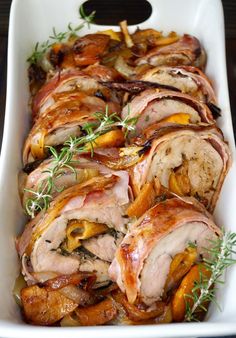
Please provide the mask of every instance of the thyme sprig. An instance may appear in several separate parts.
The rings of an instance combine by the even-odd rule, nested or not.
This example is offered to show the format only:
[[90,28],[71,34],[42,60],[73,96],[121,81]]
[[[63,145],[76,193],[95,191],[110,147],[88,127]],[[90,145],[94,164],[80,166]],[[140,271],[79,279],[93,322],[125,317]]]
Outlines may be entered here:
[[53,27],[52,32],[52,34],[50,35],[48,40],[42,43],[37,42],[35,45],[33,52],[28,58],[27,61],[31,64],[37,64],[42,58],[49,49],[56,43],[60,43],[68,40],[69,38],[78,36],[77,33],[86,25],[87,25],[89,29],[91,24],[94,20],[96,12],[94,11],[88,15],[86,15],[82,4],[79,9],[80,18],[82,21],[79,25],[75,26],[72,25],[72,23],[69,23],[65,32],[57,32],[55,27]]
[[[232,255],[236,254],[236,233],[230,232],[225,232],[222,237],[214,241],[210,241],[211,243],[211,249],[206,249],[209,253],[210,258],[206,259],[206,258],[203,259],[204,265],[211,273],[211,277],[209,279],[201,271],[199,281],[196,281],[191,295],[186,295],[185,299],[186,301],[186,308],[185,321],[198,321],[198,316],[199,312],[207,312],[206,304],[213,301],[220,310],[220,307],[217,302],[215,296],[215,292],[217,288],[217,285],[225,283],[223,276],[226,269],[232,265],[236,263],[236,259],[232,258]],[[190,298],[194,304],[190,306]]]
[[94,146],[98,137],[113,129],[118,127],[122,128],[125,134],[134,131],[137,123],[137,118],[129,118],[129,113],[123,121],[117,113],[109,114],[108,106],[107,105],[105,112],[98,112],[94,114],[94,121],[83,125],[82,127],[83,136],[77,137],[70,137],[63,145],[62,149],[58,151],[53,147],[49,146],[48,148],[52,157],[52,166],[42,172],[47,174],[46,178],[42,180],[36,191],[27,189],[24,189],[30,193],[30,196],[26,202],[26,213],[32,218],[34,218],[38,212],[49,207],[52,197],[52,192],[55,190],[59,192],[63,190],[63,188],[57,188],[55,181],[61,176],[65,170],[70,169],[76,176],[76,170],[73,166],[75,162],[73,159],[74,155],[87,151],[86,145],[90,144],[91,157],[93,156]]

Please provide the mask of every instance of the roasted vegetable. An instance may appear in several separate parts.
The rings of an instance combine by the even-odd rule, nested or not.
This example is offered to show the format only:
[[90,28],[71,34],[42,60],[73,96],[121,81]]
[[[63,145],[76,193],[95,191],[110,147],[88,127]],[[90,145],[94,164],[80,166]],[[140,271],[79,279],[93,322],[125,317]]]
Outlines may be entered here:
[[135,322],[146,321],[158,317],[164,313],[165,308],[165,304],[162,302],[157,302],[156,305],[156,309],[154,310],[149,311],[141,310],[136,306],[132,304],[129,303],[126,297],[122,292],[118,291],[112,295],[116,302],[120,303],[124,308],[129,319]]
[[184,320],[186,312],[186,302],[188,302],[190,307],[193,305],[193,301],[191,297],[195,282],[200,281],[203,277],[204,275],[204,278],[210,278],[211,274],[211,272],[202,264],[200,265],[194,265],[188,273],[183,279],[172,300],[172,308],[173,320],[177,322],[180,322]]
[[24,315],[27,322],[37,325],[52,325],[58,321],[66,315],[70,313],[77,308],[78,304],[66,297],[58,291],[48,291],[44,288],[40,288],[38,285],[34,285],[21,289],[21,297]]
[[152,182],[149,182],[144,185],[139,194],[136,198],[131,204],[126,211],[126,214],[130,217],[139,217],[143,214],[154,205],[155,200],[155,196],[156,196],[154,187]]
[[84,326],[101,325],[106,323],[114,319],[117,314],[117,309],[113,300],[109,298],[107,298],[99,303],[85,308],[77,308],[75,312],[78,318],[80,325]]
[[66,232],[67,240],[66,245],[66,249],[70,252],[71,252],[81,245],[81,240],[84,240],[89,238],[103,233],[107,231],[108,227],[104,224],[92,222],[85,220],[80,221],[76,220],[71,220],[69,225],[67,227]]
[[85,149],[89,151],[95,148],[100,148],[115,147],[119,147],[123,145],[125,141],[124,134],[120,129],[116,129],[118,130],[113,130],[106,133],[100,136],[94,141],[93,141],[90,143],[86,144]]

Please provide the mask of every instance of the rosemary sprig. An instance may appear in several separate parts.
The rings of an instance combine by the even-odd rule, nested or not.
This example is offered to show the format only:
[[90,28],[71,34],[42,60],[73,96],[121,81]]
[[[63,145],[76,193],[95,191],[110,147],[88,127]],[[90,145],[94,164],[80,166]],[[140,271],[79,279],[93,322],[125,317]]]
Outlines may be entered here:
[[94,143],[98,137],[115,128],[120,127],[124,130],[125,136],[130,131],[134,131],[137,118],[129,118],[129,114],[123,121],[116,113],[109,114],[108,107],[107,105],[105,112],[98,112],[94,114],[95,121],[83,125],[82,130],[84,135],[80,137],[71,137],[64,143],[62,148],[59,152],[53,147],[48,147],[53,159],[52,162],[52,166],[43,172],[48,174],[46,178],[41,181],[40,185],[36,191],[24,189],[32,195],[26,200],[26,213],[32,218],[34,218],[38,212],[49,207],[52,197],[53,190],[62,191],[63,188],[59,189],[55,184],[55,180],[60,177],[65,169],[70,169],[76,176],[76,170],[73,165],[74,164],[73,155],[85,152],[87,143],[91,145],[91,156],[93,156]]
[[[226,269],[230,266],[236,263],[236,259],[232,258],[232,255],[236,253],[236,233],[231,232],[227,232],[223,234],[222,238],[218,238],[214,241],[210,241],[211,243],[211,249],[205,249],[209,252],[210,258],[206,259],[203,259],[204,265],[211,273],[211,277],[207,278],[202,272],[200,275],[199,281],[196,281],[194,287],[192,291],[192,295],[186,295],[186,308],[185,321],[198,321],[197,314],[202,311],[206,312],[207,310],[205,306],[206,302],[214,302],[219,309],[220,308],[215,298],[215,292],[218,284],[223,284],[224,280],[222,277]],[[192,299],[194,305],[190,305],[189,299]]]
[[88,15],[86,15],[82,4],[79,9],[80,18],[83,22],[77,26],[73,27],[72,23],[69,23],[67,27],[67,31],[63,32],[57,32],[55,27],[53,27],[52,34],[50,35],[48,40],[40,44],[39,42],[36,43],[32,54],[28,57],[27,61],[31,64],[37,64],[42,58],[45,54],[56,42],[60,43],[67,40],[72,37],[78,37],[77,33],[87,24],[87,25],[89,29],[91,24],[94,20],[96,11],[94,11]]
[[83,5],[82,4],[79,8],[79,10],[80,18],[84,20],[84,23],[87,23],[88,28],[90,28],[90,24],[93,23],[95,17],[96,11],[91,12],[89,15],[85,15],[87,14],[85,13]]

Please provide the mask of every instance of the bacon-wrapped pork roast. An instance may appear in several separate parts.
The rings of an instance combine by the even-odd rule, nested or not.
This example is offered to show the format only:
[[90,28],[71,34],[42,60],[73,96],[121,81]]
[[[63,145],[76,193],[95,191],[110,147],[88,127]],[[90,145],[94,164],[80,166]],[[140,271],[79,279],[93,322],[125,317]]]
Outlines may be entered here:
[[86,71],[82,71],[76,68],[63,70],[57,73],[43,85],[34,97],[32,103],[32,107],[33,117],[36,118],[42,114],[57,101],[58,95],[63,94],[66,92],[72,93],[77,91],[81,91],[91,96],[97,96],[101,98],[108,99],[112,98],[118,101],[117,96],[109,90],[97,82],[100,81],[113,81],[119,79],[119,76],[116,71],[101,65],[96,66],[92,66],[88,67]]
[[155,178],[159,179],[162,185],[178,195],[183,196],[193,196],[199,200],[207,207],[209,211],[213,211],[223,183],[231,163],[231,158],[228,146],[225,142],[221,133],[216,127],[209,126],[207,127],[194,127],[176,126],[175,128],[169,127],[159,130],[146,146],[147,150],[140,162],[135,165],[131,170],[131,179],[133,188],[135,195],[138,195],[141,189],[146,182],[151,181]]
[[154,128],[155,124],[161,123],[161,125],[170,123],[185,124],[193,124],[195,125],[204,123],[207,124],[214,124],[214,120],[210,109],[204,104],[188,95],[171,91],[160,91],[157,89],[148,89],[133,98],[122,110],[122,117],[123,119],[129,116],[129,118],[138,118],[135,131],[135,135],[140,135],[144,130],[150,126]]
[[[108,271],[109,263],[112,259],[116,248],[116,244],[126,231],[129,220],[125,216],[126,207],[129,202],[128,189],[128,173],[119,171],[116,175],[110,175],[102,177],[96,177],[86,182],[67,189],[55,198],[48,210],[40,213],[28,224],[17,242],[18,251],[23,260],[28,256],[28,261],[23,264],[23,272],[26,276],[31,270],[32,279],[37,281],[37,273],[48,271],[54,272],[60,274],[70,274],[79,271],[96,271],[97,281],[98,285],[109,283]],[[99,254],[99,250],[103,250],[107,247],[106,251]],[[85,248],[82,244],[85,239]],[[108,234],[104,237],[98,235]],[[92,237],[94,241],[88,241]]]
[[[143,215],[130,229],[117,249],[115,257],[109,269],[109,273],[113,281],[117,283],[122,291],[126,293],[128,301],[133,304],[137,301],[153,307],[155,310],[155,303],[160,300],[167,298],[167,294],[179,281],[187,272],[200,258],[200,256],[207,257],[205,249],[210,247],[210,240],[214,239],[221,234],[220,230],[214,223],[210,215],[197,204],[191,201],[174,198],[157,204]],[[180,259],[173,272],[171,269],[172,262],[174,262],[177,255],[182,253],[186,253],[186,264]],[[188,250],[191,243],[195,243],[196,251]]]
[[216,103],[216,97],[210,81],[203,72],[199,69],[195,67],[191,66],[179,66],[173,67],[161,66],[159,67],[155,67],[145,71],[137,76],[137,80],[152,82],[161,84],[171,86],[180,90],[184,94],[188,94],[192,96],[198,100],[204,103]]
[[119,104],[112,102],[105,102],[101,99],[97,97],[88,95],[83,92],[75,91],[77,92],[72,92],[59,94],[57,101],[48,108],[45,112],[38,117],[25,142],[23,153],[23,162],[26,164],[45,157],[45,148],[48,146],[56,146],[62,144],[71,137],[81,136],[82,128],[86,123],[95,121],[95,112],[104,112],[107,106],[110,113],[115,112],[119,113],[120,108]]
[[186,34],[185,35],[178,40],[178,41],[166,46],[158,46],[152,49],[143,57],[137,59],[136,63],[139,65],[145,64],[149,64],[153,66],[160,66],[164,65],[168,66],[187,65],[191,65],[200,68],[204,68],[206,61],[206,57],[205,52],[200,43],[198,39],[190,35]]
[[[80,155],[75,155],[72,160],[71,167],[65,167],[62,174],[57,176],[53,181],[53,188],[51,194],[53,198],[57,196],[62,190],[70,187],[76,184],[82,183],[94,177],[103,175],[112,174],[119,176],[119,171],[114,171],[103,165],[99,164],[94,160],[88,157],[90,156],[83,157]],[[43,189],[46,182],[50,175],[50,169],[52,169],[54,165],[54,158],[50,158],[45,160],[35,169],[27,172],[27,167],[29,171],[31,166],[26,167],[25,171],[20,172],[19,177],[19,191],[21,198],[23,208],[26,208],[27,202],[33,195],[33,193],[38,191],[39,188]]]

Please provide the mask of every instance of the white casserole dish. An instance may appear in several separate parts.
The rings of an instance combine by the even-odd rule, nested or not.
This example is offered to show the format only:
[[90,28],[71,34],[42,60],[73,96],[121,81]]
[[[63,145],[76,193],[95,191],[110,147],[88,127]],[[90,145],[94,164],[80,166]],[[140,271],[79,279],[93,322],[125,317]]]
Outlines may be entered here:
[[[227,271],[226,284],[218,291],[217,298],[222,308],[221,313],[212,304],[205,323],[189,323],[154,326],[135,326],[127,327],[115,326],[66,328],[54,327],[37,327],[28,325],[23,322],[19,310],[12,297],[12,290],[15,278],[18,273],[19,266],[14,245],[14,236],[21,231],[24,222],[18,197],[17,176],[22,165],[21,160],[22,146],[29,127],[28,90],[27,67],[26,59],[31,53],[33,47],[37,41],[46,41],[54,25],[58,31],[64,30],[69,22],[78,23],[78,8],[83,1],[79,0],[13,0],[11,11],[9,35],[7,99],[5,124],[1,158],[0,175],[0,213],[1,217],[0,256],[0,333],[2,337],[50,337],[54,335],[58,337],[76,337],[81,336],[103,338],[109,337],[118,338],[165,337],[216,336],[236,333],[236,293],[235,289],[236,281],[236,266]],[[143,28],[155,28],[166,32],[174,30],[181,34],[186,32],[197,36],[205,48],[208,56],[206,72],[213,82],[222,112],[222,117],[218,119],[218,123],[230,145],[234,161],[235,155],[235,148],[230,109],[226,73],[223,14],[221,0],[149,0],[153,8],[152,16],[138,27]],[[223,225],[227,230],[236,231],[236,212],[235,208],[236,194],[236,169],[235,161],[225,181],[215,213],[215,220],[218,225]],[[89,32],[106,29],[106,27],[93,25]],[[84,35],[88,31],[87,27],[82,31]],[[132,30],[137,27],[133,25]]]

